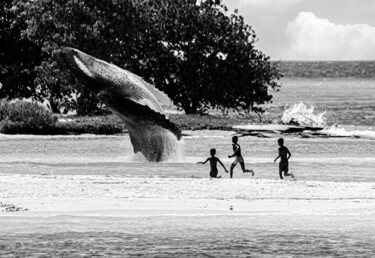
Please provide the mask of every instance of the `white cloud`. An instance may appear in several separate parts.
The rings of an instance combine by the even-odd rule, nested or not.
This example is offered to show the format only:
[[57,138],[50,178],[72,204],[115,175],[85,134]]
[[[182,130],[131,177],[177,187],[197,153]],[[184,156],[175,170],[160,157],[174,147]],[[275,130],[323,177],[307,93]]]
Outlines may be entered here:
[[296,19],[288,23],[287,28],[287,37],[291,40],[291,44],[287,52],[283,55],[283,59],[308,60],[360,60],[367,59],[375,60],[375,28],[365,24],[343,25],[338,25],[333,23],[326,19],[317,18],[312,12],[300,12]]
[[255,7],[266,8],[271,8],[269,7],[276,9],[284,9],[298,2],[303,1],[301,0],[240,0],[240,3],[243,4]]

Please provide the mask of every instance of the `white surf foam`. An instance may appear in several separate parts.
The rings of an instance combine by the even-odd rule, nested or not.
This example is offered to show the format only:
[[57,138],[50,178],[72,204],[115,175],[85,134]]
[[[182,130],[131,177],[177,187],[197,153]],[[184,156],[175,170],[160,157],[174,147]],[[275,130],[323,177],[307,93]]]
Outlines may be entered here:
[[325,116],[326,112],[323,112],[319,114],[314,114],[314,109],[316,108],[312,105],[309,105],[302,102],[300,102],[288,108],[286,107],[282,117],[281,119],[284,124],[288,124],[292,122],[295,122],[301,125],[319,127],[326,126],[326,118]]
[[352,137],[371,138],[375,138],[375,131],[371,130],[348,130],[345,128],[339,125],[336,124],[329,127],[327,127],[323,130],[320,132],[330,135],[346,137]]

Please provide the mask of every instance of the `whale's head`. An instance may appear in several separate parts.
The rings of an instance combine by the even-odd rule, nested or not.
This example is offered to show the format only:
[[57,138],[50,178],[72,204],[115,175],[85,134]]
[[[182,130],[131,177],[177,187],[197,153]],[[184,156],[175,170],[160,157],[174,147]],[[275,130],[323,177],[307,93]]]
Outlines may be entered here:
[[63,48],[54,54],[58,62],[69,69],[76,77],[82,81],[84,86],[91,90],[96,96],[124,121],[128,129],[133,146],[135,152],[141,151],[147,159],[151,161],[158,161],[168,159],[173,153],[171,139],[165,139],[174,137],[176,141],[181,139],[181,132],[179,128],[166,117],[164,107],[173,105],[168,96],[151,85],[138,76],[117,66],[91,56],[73,48]]

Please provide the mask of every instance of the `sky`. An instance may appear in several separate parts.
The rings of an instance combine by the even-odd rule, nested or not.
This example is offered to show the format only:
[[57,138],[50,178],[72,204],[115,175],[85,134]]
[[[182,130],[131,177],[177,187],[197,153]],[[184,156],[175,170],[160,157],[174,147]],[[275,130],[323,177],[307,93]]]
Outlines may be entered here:
[[375,60],[375,0],[222,0],[232,14],[234,9],[238,9],[240,15],[244,17],[246,23],[252,26],[259,41],[254,45],[273,60]]

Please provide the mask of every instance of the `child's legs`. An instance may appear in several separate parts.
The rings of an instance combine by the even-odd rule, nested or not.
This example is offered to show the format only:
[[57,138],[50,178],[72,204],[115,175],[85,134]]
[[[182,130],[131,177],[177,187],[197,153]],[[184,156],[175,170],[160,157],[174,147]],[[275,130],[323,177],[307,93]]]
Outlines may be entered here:
[[233,171],[234,167],[238,164],[232,163],[232,164],[230,168],[230,178],[234,177],[233,176]]
[[279,173],[280,179],[283,179],[282,173],[284,172],[284,176],[290,176],[290,174],[287,174],[288,170],[288,162],[286,161],[282,161],[284,160],[280,161],[279,166]]
[[240,162],[240,165],[243,172],[245,172],[246,171],[245,167],[245,163],[244,162]]
[[284,172],[284,176],[291,176],[291,174],[288,174],[289,168],[288,169],[288,164],[287,162],[284,166],[284,170],[283,168]]
[[283,169],[284,171],[282,162],[280,162],[279,165],[279,173],[280,179],[283,179],[283,174],[282,176],[283,173]]
[[249,169],[245,169],[245,163],[244,162],[240,162],[241,168],[243,172],[244,173],[248,172],[252,172],[254,171],[250,169],[249,171]]
[[218,174],[218,171],[216,170],[211,170],[210,173],[210,177],[212,178],[216,178]]

